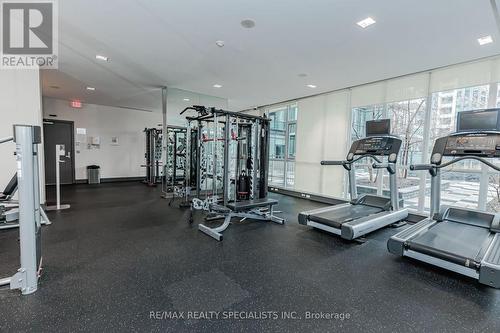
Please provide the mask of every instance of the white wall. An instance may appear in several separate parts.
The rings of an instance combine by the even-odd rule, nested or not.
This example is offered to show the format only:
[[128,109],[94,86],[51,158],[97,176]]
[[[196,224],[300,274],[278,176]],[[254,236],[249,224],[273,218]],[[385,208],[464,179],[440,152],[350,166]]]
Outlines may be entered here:
[[[45,97],[43,101],[43,114],[45,119],[54,119],[74,121],[75,136],[77,136],[77,128],[86,128],[87,137],[100,137],[101,142],[100,149],[88,149],[87,145],[81,145],[75,148],[75,180],[83,180],[87,178],[85,169],[89,165],[96,164],[101,166],[101,178],[141,177],[145,176],[146,170],[144,166],[145,142],[144,128],[156,127],[161,129],[162,119],[161,111],[151,112],[91,104],[84,104],[82,109],[71,108],[68,101]],[[168,125],[186,126],[185,115],[181,116],[180,113],[185,107],[193,105],[204,105],[208,107],[227,108],[227,100],[220,98],[177,89],[169,89],[167,96],[167,121]],[[111,137],[119,137],[119,145],[111,145]],[[157,98],[161,101],[161,94]],[[58,117],[50,117],[54,114]]]
[[[13,135],[13,125],[17,124],[36,125],[41,126],[42,122],[40,77],[38,70],[0,70],[0,137],[7,137]],[[16,170],[15,158],[13,154],[15,150],[15,144],[11,142],[0,145],[0,187],[2,191]],[[40,177],[41,203],[45,203],[45,186],[44,177]],[[40,145],[39,151],[40,167],[40,175],[44,175],[43,162],[43,145]]]
[[[101,178],[137,177],[145,175],[145,168],[141,167],[144,163],[145,144],[144,127],[157,127],[161,129],[162,115],[157,113],[90,104],[85,105],[80,109],[71,108],[68,101],[49,98],[43,98],[43,113],[45,119],[67,120],[74,122],[75,136],[77,136],[77,128],[85,128],[87,137],[99,137],[101,142],[99,150],[95,148],[89,149],[85,143],[75,147],[75,175],[77,180],[87,179],[86,166],[96,164],[101,167]],[[119,145],[111,145],[111,137],[119,137]],[[58,117],[50,117],[54,114]]]

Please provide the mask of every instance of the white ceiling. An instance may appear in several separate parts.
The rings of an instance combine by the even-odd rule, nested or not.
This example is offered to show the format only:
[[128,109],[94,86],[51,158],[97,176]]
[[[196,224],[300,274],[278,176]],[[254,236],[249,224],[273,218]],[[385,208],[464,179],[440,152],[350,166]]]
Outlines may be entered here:
[[[229,99],[229,109],[236,110],[272,103],[475,59],[500,53],[500,39],[489,0],[281,0],[69,0],[59,0],[60,30],[59,71],[43,71],[43,95],[65,99],[79,98],[88,103],[130,107],[148,110],[159,110],[161,103],[159,88],[164,85]],[[359,28],[355,23],[369,15],[378,22],[366,29]],[[250,17],[257,23],[254,29],[242,28],[239,21]],[[491,34],[495,43],[480,47],[477,38]],[[109,56],[111,61],[107,63],[95,60],[96,53]],[[225,40],[225,47],[220,48],[214,43],[218,40]],[[90,93],[85,91],[85,86],[93,86],[97,91]],[[315,90],[304,86],[311,83],[318,86]],[[215,82],[224,86],[220,89],[212,88]],[[298,77],[299,73],[306,73],[308,77]]]

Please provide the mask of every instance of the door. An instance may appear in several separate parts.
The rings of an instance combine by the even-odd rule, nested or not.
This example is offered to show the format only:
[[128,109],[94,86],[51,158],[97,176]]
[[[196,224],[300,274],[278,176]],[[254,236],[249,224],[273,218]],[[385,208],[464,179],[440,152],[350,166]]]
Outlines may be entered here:
[[44,120],[44,142],[45,164],[45,180],[47,185],[56,185],[56,145],[64,145],[65,155],[60,157],[60,180],[61,184],[73,184],[74,182],[74,129],[74,123],[69,121],[51,120]]

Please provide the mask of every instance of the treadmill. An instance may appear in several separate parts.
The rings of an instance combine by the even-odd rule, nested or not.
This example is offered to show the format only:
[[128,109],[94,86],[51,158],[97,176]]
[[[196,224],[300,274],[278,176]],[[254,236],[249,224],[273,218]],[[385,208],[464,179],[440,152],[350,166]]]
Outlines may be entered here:
[[[500,168],[487,160],[500,157],[500,123],[499,108],[486,110],[459,112],[457,122],[457,132],[436,140],[433,149],[430,164],[418,165],[412,165],[411,170],[428,170],[431,175],[431,202],[430,217],[404,230],[390,238],[387,245],[390,252],[396,255],[408,257],[477,279],[479,282],[500,289],[500,214],[483,211],[452,206],[440,206],[441,169],[464,160],[475,160],[485,164],[496,171],[500,171]],[[443,157],[451,157],[451,161],[443,162]]]
[[[402,142],[399,138],[390,135],[390,119],[367,121],[366,126],[366,137],[352,143],[346,161],[322,161],[320,165],[341,165],[348,171],[349,189],[351,201],[346,203],[299,213],[299,223],[338,235],[347,240],[352,240],[389,225],[397,223],[406,219],[408,215],[407,209],[400,209],[397,181],[396,164],[398,155]],[[367,194],[357,196],[356,177],[354,163],[365,158],[373,160],[373,169],[385,169],[389,172],[390,188],[390,197]],[[383,163],[384,157],[387,157],[387,162]]]

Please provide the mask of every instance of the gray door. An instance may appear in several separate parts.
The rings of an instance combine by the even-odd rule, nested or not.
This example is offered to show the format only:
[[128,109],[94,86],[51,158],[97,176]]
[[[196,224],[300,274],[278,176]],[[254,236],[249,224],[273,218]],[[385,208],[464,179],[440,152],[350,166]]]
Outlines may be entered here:
[[73,122],[66,121],[44,120],[44,143],[45,165],[45,179],[47,185],[54,185],[56,182],[56,145],[61,144],[65,146],[65,150],[66,156],[59,158],[64,163],[60,163],[60,178],[61,184],[73,184],[74,182],[74,126]]

